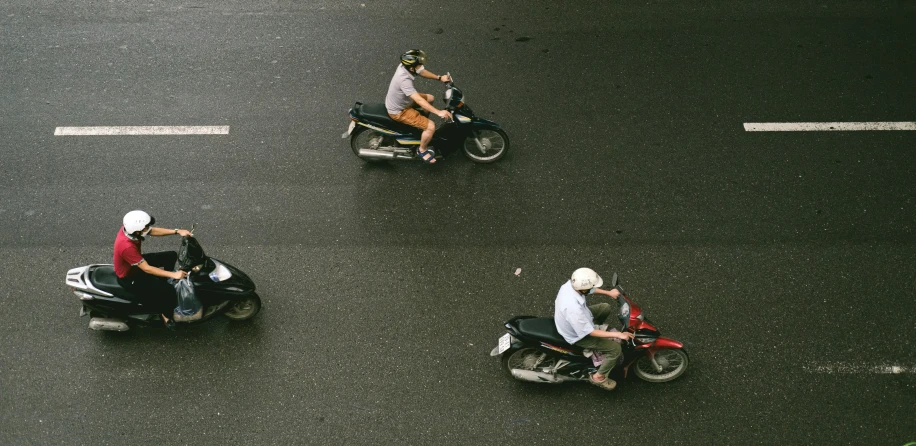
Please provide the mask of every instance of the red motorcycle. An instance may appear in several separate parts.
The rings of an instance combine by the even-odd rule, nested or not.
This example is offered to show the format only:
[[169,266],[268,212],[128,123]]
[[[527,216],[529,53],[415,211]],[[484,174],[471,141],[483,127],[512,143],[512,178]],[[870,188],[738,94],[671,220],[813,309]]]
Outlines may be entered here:
[[[570,381],[588,381],[590,374],[595,373],[602,359],[590,351],[567,343],[557,330],[553,318],[538,318],[530,316],[518,316],[504,323],[508,332],[500,338],[498,344],[491,352],[491,356],[501,356],[502,364],[513,377],[519,380],[543,383],[560,383]],[[666,382],[678,378],[686,371],[689,361],[688,355],[681,342],[661,336],[658,330],[645,316],[640,307],[627,296],[618,282],[618,274],[614,273],[610,284],[622,293],[617,300],[619,307],[618,317],[621,324],[620,330],[635,333],[632,341],[622,343],[622,355],[618,358],[617,367],[621,367],[625,378],[631,366],[635,365],[634,372],[640,379],[650,382]]]

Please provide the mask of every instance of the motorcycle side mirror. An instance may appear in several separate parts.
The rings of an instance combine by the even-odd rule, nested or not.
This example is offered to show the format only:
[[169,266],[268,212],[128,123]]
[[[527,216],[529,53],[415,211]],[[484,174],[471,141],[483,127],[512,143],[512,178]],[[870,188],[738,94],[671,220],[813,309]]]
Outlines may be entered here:
[[189,231],[193,236],[194,230],[195,232],[196,226],[198,224],[194,223]]
[[611,280],[611,284],[612,288],[614,288],[618,289],[621,293],[625,292],[623,288],[620,284],[619,281],[619,277],[617,273],[615,272],[612,277]]

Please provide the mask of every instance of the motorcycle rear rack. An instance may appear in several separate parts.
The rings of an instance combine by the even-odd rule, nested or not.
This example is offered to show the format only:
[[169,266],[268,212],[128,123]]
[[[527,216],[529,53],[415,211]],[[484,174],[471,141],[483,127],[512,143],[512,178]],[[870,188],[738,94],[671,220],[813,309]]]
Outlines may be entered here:
[[92,267],[101,265],[88,265],[88,266],[73,268],[68,271],[66,276],[65,283],[69,286],[78,289],[93,291],[93,293],[108,297],[114,297],[112,294],[98,289],[94,287],[89,279],[89,272]]

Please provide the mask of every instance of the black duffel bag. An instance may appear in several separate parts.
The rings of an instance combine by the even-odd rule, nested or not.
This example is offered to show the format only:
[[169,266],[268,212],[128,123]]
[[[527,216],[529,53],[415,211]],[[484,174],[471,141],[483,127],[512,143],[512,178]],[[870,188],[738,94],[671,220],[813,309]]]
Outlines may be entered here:
[[187,271],[196,266],[201,265],[205,262],[207,258],[201,246],[194,236],[184,236],[182,240],[178,253],[178,263],[180,269]]

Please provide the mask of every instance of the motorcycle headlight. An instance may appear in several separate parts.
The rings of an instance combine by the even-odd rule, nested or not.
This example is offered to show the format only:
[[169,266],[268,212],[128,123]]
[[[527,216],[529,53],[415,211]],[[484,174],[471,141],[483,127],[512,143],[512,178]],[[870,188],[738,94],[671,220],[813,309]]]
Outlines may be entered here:
[[644,319],[644,314],[642,313],[636,317],[638,318],[637,319],[641,320],[642,322]]
[[215,261],[213,261],[216,266],[213,271],[209,272],[209,277],[215,282],[220,282],[228,279],[232,277],[232,273],[222,264]]
[[451,99],[452,95],[452,89],[450,88],[446,90],[446,91],[444,94],[444,99],[447,101]]

